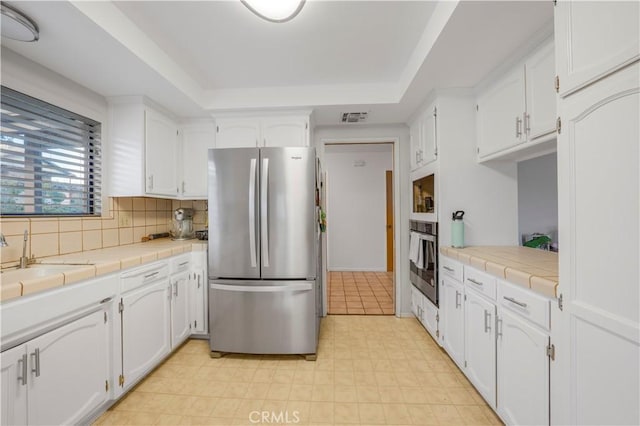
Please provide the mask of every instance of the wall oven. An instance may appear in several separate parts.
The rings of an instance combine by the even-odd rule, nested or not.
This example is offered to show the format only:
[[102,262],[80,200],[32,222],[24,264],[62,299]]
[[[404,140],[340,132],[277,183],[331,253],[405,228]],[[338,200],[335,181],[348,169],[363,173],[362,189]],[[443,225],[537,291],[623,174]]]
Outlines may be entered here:
[[410,220],[410,250],[409,254],[410,262],[410,281],[421,292],[437,307],[439,302],[437,273],[438,269],[438,254],[437,223]]

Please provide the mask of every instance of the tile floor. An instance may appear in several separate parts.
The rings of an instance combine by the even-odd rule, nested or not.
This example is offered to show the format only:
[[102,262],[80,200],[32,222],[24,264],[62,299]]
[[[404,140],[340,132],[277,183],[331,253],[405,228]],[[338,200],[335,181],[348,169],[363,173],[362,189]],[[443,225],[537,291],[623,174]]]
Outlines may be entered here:
[[118,403],[96,421],[95,425],[206,424],[229,425],[282,424],[317,425],[323,424],[366,425],[433,425],[440,424],[479,425],[502,424],[449,358],[436,344],[415,319],[386,316],[328,316],[322,323],[317,362],[307,361],[295,356],[268,356],[228,355],[220,359],[210,359],[207,341],[190,340]]
[[393,291],[393,272],[339,272],[333,271],[329,273],[328,288],[328,314],[380,315],[385,314],[389,315],[394,314]]

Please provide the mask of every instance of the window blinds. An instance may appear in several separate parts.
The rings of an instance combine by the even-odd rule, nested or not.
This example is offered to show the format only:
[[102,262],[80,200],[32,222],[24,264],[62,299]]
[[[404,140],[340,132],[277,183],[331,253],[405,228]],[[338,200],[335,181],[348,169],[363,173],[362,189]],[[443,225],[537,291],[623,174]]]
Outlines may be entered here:
[[87,118],[2,86],[1,90],[0,165],[1,188],[0,215],[99,215],[101,210],[101,123]]

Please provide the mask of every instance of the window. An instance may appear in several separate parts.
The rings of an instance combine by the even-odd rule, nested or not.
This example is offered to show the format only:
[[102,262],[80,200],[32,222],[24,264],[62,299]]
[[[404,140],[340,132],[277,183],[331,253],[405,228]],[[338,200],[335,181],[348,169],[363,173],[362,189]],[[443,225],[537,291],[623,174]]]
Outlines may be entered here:
[[95,121],[2,86],[1,91],[0,164],[1,192],[0,215],[99,215],[101,211],[101,123]]

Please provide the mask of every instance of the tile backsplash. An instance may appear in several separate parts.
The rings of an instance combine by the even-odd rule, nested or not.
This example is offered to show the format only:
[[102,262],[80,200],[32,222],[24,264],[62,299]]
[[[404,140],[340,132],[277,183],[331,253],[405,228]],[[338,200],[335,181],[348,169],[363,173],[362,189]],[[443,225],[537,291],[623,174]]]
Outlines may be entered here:
[[195,230],[204,229],[207,225],[207,200],[186,201],[138,197],[109,198],[109,213],[99,218],[40,217],[20,218],[0,218],[0,229],[9,245],[0,249],[2,268],[16,265],[22,253],[24,230],[30,231],[26,256],[40,258],[103,248],[126,245],[140,242],[142,238],[151,234],[169,232],[173,217],[173,211],[181,206],[195,209],[194,226]]

